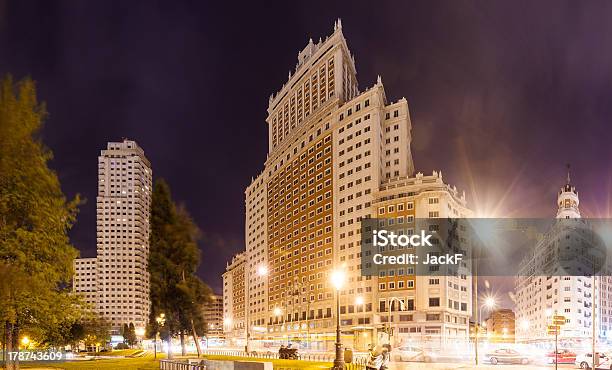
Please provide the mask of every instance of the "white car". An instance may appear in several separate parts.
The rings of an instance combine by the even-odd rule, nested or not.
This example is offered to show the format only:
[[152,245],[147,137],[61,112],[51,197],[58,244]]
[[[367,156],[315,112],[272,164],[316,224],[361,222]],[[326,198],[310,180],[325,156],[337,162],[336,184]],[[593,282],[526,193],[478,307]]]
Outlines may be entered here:
[[434,358],[434,354],[430,353],[419,347],[413,346],[400,346],[392,351],[391,359],[394,361],[410,361],[427,362],[431,362]]
[[[575,365],[582,369],[593,369],[593,358],[592,353],[585,353],[576,356]],[[601,369],[612,370],[612,359],[604,353],[596,353],[599,357],[599,362],[596,369]]]

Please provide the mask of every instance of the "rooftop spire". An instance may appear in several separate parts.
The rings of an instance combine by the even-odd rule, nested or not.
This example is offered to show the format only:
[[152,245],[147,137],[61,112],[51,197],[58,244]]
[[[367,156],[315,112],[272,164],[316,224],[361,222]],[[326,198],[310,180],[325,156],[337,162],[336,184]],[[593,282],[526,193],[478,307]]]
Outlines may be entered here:
[[567,183],[569,186],[570,182],[570,164],[568,163],[566,164],[567,170]]

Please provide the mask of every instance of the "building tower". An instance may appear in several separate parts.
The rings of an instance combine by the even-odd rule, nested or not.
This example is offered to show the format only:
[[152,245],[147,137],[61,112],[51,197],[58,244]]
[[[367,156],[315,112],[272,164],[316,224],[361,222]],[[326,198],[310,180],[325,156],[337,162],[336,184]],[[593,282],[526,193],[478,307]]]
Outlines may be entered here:
[[586,222],[571,223],[563,220],[581,218],[577,188],[570,183],[569,165],[566,182],[558,192],[556,220],[537,242],[533,250],[521,263],[516,283],[517,342],[546,342],[551,340],[547,333],[547,327],[551,321],[551,316],[556,314],[565,316],[565,325],[561,326],[560,339],[586,343],[592,331],[592,304],[599,304],[592,294],[592,288],[595,281],[591,275],[581,276],[581,272],[588,271],[592,267],[585,265],[575,271],[576,265],[567,270],[566,276],[552,273],[543,276],[544,265],[565,266],[563,254],[555,251],[573,251],[577,247],[576,236],[579,232],[576,228],[586,228]]
[[[362,276],[361,271],[361,220],[373,217],[382,205],[418,216],[444,217],[448,213],[456,216],[469,215],[464,199],[453,189],[442,183],[441,175],[415,177],[411,148],[411,123],[407,100],[388,101],[380,75],[374,84],[361,92],[358,85],[355,61],[342,32],[342,24],[338,19],[331,35],[317,41],[310,39],[298,55],[296,66],[280,89],[270,96],[267,116],[269,149],[263,170],[245,189],[245,289],[237,289],[238,284],[232,282],[237,265],[234,259],[224,275],[224,310],[227,335],[237,334],[236,343],[248,336],[253,340],[283,340],[299,342],[314,350],[331,350],[335,323],[335,290],[329,279],[333,269],[345,269],[347,280],[339,295],[341,325],[356,338],[350,346],[365,351],[388,315],[385,303],[393,295],[408,301],[414,294],[416,282],[406,282],[406,277],[380,281],[386,288],[380,297],[378,276]],[[400,334],[421,336],[421,332],[442,342],[447,334],[467,337],[468,290],[460,290],[465,282],[454,284],[447,297],[453,299],[453,308],[446,309],[447,289],[411,321],[428,320],[427,327],[397,327]],[[449,285],[444,281],[436,281],[420,289],[438,290]],[[388,204],[390,197],[400,197],[404,205]],[[403,312],[407,325],[412,312]],[[246,304],[233,307],[244,296]],[[240,330],[242,321],[247,321],[245,330]],[[405,305],[416,312],[420,307]],[[451,324],[444,324],[444,320],[454,320]],[[263,267],[267,274],[257,273]],[[228,295],[240,295],[239,300]]]
[[579,200],[578,193],[575,187],[571,185],[570,180],[570,176],[569,165],[567,165],[567,178],[566,183],[560,190],[558,194],[558,209],[556,218],[561,219],[568,219],[581,218],[579,208]]
[[117,334],[123,324],[133,323],[137,329],[146,327],[150,309],[148,264],[149,248],[149,223],[152,182],[151,166],[142,149],[134,141],[124,140],[120,142],[110,142],[98,159],[97,235],[97,299],[96,310],[111,323],[112,331]]

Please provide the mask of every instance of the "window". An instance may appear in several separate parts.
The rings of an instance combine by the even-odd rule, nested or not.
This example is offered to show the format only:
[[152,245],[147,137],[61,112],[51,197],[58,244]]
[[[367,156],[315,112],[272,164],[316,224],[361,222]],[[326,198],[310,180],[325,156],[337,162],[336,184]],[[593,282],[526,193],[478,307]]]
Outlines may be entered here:
[[429,307],[439,307],[440,305],[440,298],[438,297],[434,297],[436,298],[429,298]]

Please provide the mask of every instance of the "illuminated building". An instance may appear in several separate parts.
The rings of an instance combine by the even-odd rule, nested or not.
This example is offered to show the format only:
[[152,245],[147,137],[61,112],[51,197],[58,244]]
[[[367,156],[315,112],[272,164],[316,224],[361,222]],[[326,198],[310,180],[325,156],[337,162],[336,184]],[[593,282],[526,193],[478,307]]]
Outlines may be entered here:
[[[360,265],[361,220],[375,216],[379,205],[386,204],[386,195],[411,193],[401,201],[414,203],[413,217],[461,217],[469,215],[464,198],[442,182],[441,174],[415,176],[411,150],[411,122],[406,98],[389,103],[381,78],[364,91],[359,91],[354,60],[343,35],[341,22],[337,20],[332,35],[317,42],[310,41],[299,54],[296,67],[280,90],[270,97],[267,116],[269,148],[263,170],[245,190],[245,257],[249,327],[254,339],[282,340],[301,343],[313,349],[331,349],[334,340],[335,320],[334,292],[329,276],[332,268],[346,269],[347,283],[340,293],[342,328],[347,340],[354,340],[355,348],[365,349],[366,345],[376,340],[385,312],[380,312],[381,302],[391,290],[379,293],[379,277],[361,276]],[[465,337],[468,330],[469,290],[447,293],[446,280],[443,287],[435,321],[425,325],[429,309],[416,304],[415,318],[424,331],[430,330],[438,342],[444,342],[446,334]],[[226,316],[236,310],[228,308],[234,299],[225,296],[242,294],[229,287],[224,291]],[[405,285],[397,294],[407,297],[412,289]],[[224,288],[229,279],[229,267],[224,276]],[[429,197],[438,199],[439,203],[429,205]],[[469,278],[456,287],[469,286]],[[267,275],[257,274],[263,266],[267,271]],[[232,328],[241,327],[233,318]],[[452,302],[450,310],[445,307],[450,298]],[[237,334],[244,338],[244,330]],[[237,268],[232,261],[232,272]]]
[[549,341],[555,337],[547,334],[547,327],[552,324],[552,315],[565,316],[565,324],[561,326],[559,337],[565,340],[572,340],[574,345],[587,343],[592,333],[593,277],[589,275],[579,276],[590,270],[589,266],[572,265],[572,268],[582,269],[582,274],[578,271],[569,271],[567,275],[557,274],[542,275],[537,273],[542,265],[551,264],[551,258],[560,266],[569,263],[560,251],[572,251],[582,243],[575,239],[583,233],[578,229],[587,227],[586,220],[581,220],[578,192],[570,182],[569,172],[566,183],[562,186],[558,194],[557,205],[557,221],[538,241],[534,248],[521,263],[516,283],[516,319],[518,324],[516,330],[516,338],[518,342],[532,342]]
[[85,293],[85,300],[94,305],[95,311],[110,322],[113,334],[119,334],[122,325],[133,323],[139,331],[145,327],[148,321],[150,309],[148,262],[149,250],[149,223],[152,183],[152,173],[151,166],[142,149],[136,142],[127,139],[120,142],[109,142],[98,158],[98,195],[96,199],[97,211],[97,253],[95,270],[93,266],[93,259],[88,258],[75,260],[75,288],[77,293],[89,280],[96,288]]

